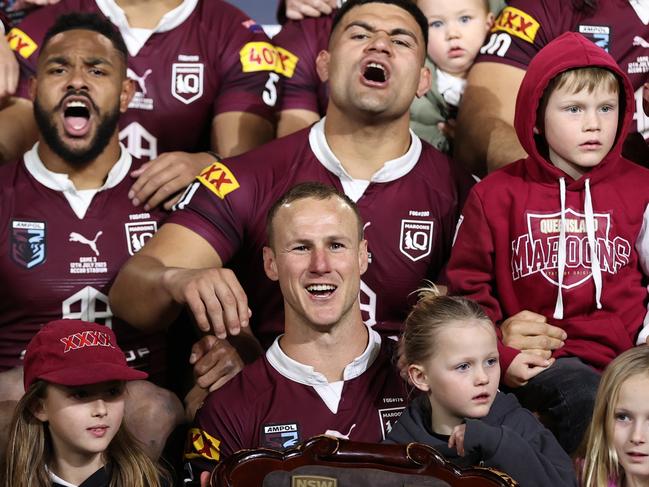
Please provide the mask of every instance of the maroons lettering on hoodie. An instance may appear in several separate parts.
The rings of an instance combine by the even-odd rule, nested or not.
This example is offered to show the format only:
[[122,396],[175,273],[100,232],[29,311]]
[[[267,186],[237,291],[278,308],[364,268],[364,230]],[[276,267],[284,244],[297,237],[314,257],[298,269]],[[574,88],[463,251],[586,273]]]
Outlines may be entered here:
[[[496,324],[524,309],[544,315],[549,323],[562,327],[568,335],[564,348],[554,352],[554,357],[575,356],[599,369],[636,342],[646,312],[647,292],[636,245],[649,199],[649,171],[621,157],[622,143],[632,122],[634,102],[632,84],[610,55],[582,35],[570,32],[558,37],[538,53],[529,65],[518,94],[514,124],[519,140],[529,156],[491,174],[473,188],[466,202],[448,268],[449,292],[472,298],[481,304]],[[567,69],[598,66],[614,72],[620,81],[620,104],[621,118],[615,143],[599,164],[575,180],[553,165],[540,147],[534,133],[538,104],[549,81]],[[502,371],[507,369],[517,350],[501,346]]]

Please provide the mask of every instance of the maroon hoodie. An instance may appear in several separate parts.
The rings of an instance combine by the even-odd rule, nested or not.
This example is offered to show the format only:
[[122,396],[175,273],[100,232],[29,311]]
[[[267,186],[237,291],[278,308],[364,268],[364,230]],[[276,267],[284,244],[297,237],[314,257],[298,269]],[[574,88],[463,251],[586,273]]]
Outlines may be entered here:
[[[563,328],[567,334],[565,346],[554,353],[554,357],[575,356],[601,370],[618,354],[634,345],[646,311],[647,293],[635,246],[649,198],[649,171],[621,157],[621,142],[627,134],[633,111],[633,90],[627,77],[606,52],[577,33],[566,33],[550,43],[534,57],[525,75],[517,98],[515,124],[518,137],[529,156],[493,173],[473,188],[464,208],[448,268],[449,292],[477,300],[497,324],[520,311],[528,310],[544,315],[550,323]],[[601,66],[615,73],[621,82],[620,110],[624,112],[615,145],[599,164],[577,180],[571,178],[542,155],[534,138],[537,108],[547,83],[559,73],[572,68]],[[502,370],[506,371],[518,350],[500,346]]]

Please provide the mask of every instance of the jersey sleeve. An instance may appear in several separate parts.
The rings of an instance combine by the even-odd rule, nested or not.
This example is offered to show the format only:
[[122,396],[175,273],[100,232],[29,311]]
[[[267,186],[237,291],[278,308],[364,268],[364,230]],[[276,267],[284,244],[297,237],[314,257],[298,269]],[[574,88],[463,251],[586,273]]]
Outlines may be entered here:
[[276,51],[260,25],[248,18],[239,10],[225,2],[209,1],[204,5],[212,4],[212,15],[207,15],[204,23],[205,35],[218,51],[211,65],[214,76],[219,78],[220,89],[213,105],[213,116],[227,112],[246,112],[258,115],[272,121],[278,98],[278,87],[280,76],[276,73],[277,57]]
[[28,85],[29,78],[35,75],[38,58],[40,54],[40,46],[47,31],[61,14],[72,12],[96,12],[91,4],[74,0],[70,0],[42,7],[34,10],[8,32],[6,36],[10,47],[14,51],[20,67],[20,77],[16,96],[23,98],[29,98]]
[[40,9],[25,17],[19,25],[10,29],[6,36],[9,46],[13,50],[20,67],[20,78],[16,96],[23,98],[29,98],[28,87],[29,78],[35,75],[37,62],[40,51],[40,44],[47,30],[56,16],[60,13],[56,6],[51,6]]
[[183,226],[197,233],[210,243],[217,252],[222,262],[226,263],[241,246],[250,216],[249,211],[254,205],[255,179],[244,176],[239,180],[239,172],[231,170],[232,164],[217,161],[203,169],[195,181],[188,188],[176,206],[176,210],[166,221]]
[[320,50],[326,48],[326,37],[323,43],[318,27],[325,29],[331,24],[330,19],[324,17],[320,18],[309,18],[298,21],[287,21],[283,26],[280,32],[273,38],[280,60],[282,60],[280,73],[284,78],[283,92],[278,110],[301,109],[310,111],[322,115],[318,97],[322,83],[316,70],[316,57]]
[[573,10],[571,2],[562,2],[558,0],[511,0],[499,14],[482,48],[476,62],[492,62],[506,64],[526,70],[529,63],[536,53],[556,37],[570,28],[570,21],[573,16]]
[[[248,422],[237,421],[235,416],[242,414],[225,396],[225,389],[210,395],[204,405],[198,410],[193,424],[188,432],[184,455],[184,459],[187,464],[185,470],[188,482],[198,480],[202,471],[212,471],[219,462],[244,447],[239,438],[247,438],[250,434],[244,430]],[[236,414],[230,413],[233,408]]]

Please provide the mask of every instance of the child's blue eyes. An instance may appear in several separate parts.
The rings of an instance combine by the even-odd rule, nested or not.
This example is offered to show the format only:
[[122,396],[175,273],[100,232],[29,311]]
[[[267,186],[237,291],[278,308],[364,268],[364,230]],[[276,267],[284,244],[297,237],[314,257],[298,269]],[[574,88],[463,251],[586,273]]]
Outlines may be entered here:
[[[439,20],[429,21],[429,26],[436,29],[441,28],[446,24],[443,21]],[[464,15],[458,18],[458,22],[461,24],[465,24],[470,22],[470,21],[474,18],[468,15]]]
[[[456,365],[455,370],[462,371],[466,371],[470,369],[471,365],[468,363],[461,363],[461,364]],[[485,366],[488,367],[492,367],[498,364],[498,358],[490,358],[485,361]]]
[[[582,107],[578,106],[569,106],[564,108],[564,111],[571,113],[579,113],[583,111]],[[615,107],[610,105],[604,105],[599,108],[600,112],[607,113],[615,110]]]

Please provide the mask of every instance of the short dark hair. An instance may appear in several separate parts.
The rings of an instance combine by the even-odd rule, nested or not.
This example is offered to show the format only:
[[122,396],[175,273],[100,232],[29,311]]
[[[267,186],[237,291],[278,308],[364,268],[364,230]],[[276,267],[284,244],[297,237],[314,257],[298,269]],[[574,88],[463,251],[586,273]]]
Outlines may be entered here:
[[425,53],[428,42],[428,22],[425,16],[413,0],[347,0],[337,12],[333,20],[331,31],[331,35],[344,16],[353,8],[367,4],[376,3],[380,3],[394,5],[408,12],[415,20],[420,27],[424,42],[424,51]]
[[87,30],[99,33],[110,40],[116,50],[122,55],[125,66],[127,64],[128,52],[125,43],[120,33],[116,28],[107,18],[102,15],[94,13],[89,13],[73,12],[60,15],[46,33],[41,46],[41,53],[52,37],[60,33],[72,30]]
[[321,200],[326,200],[332,198],[337,198],[341,200],[354,212],[358,226],[359,242],[363,237],[363,221],[357,206],[349,197],[332,186],[317,182],[303,182],[294,186],[286,192],[272,205],[267,214],[266,223],[266,228],[268,240],[268,245],[272,246],[273,234],[272,223],[279,209],[283,206],[299,200],[310,198]]

